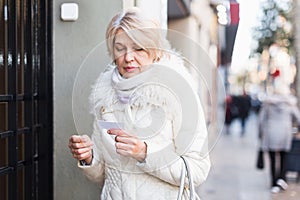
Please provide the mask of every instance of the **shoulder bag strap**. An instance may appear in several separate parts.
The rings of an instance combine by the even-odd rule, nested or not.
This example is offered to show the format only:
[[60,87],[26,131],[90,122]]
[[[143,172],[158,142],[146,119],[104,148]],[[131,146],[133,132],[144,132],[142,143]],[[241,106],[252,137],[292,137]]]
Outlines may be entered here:
[[181,179],[179,191],[177,200],[182,200],[183,193],[184,189],[185,181],[185,177],[187,177],[188,178],[190,194],[190,200],[194,200],[196,199],[194,183],[193,184],[193,179],[190,172],[190,167],[188,161],[182,156],[180,156],[183,161],[184,165],[182,168],[181,175]]

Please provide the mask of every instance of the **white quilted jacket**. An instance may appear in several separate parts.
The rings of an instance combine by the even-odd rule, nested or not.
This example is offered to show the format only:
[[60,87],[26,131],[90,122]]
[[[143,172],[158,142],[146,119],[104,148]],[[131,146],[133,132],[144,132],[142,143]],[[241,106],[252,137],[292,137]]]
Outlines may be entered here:
[[[191,171],[195,185],[198,186],[207,178],[210,167],[210,162],[207,150],[207,130],[203,112],[199,102],[198,107],[199,117],[196,134],[183,136],[187,139],[188,143],[184,143],[184,148],[181,143],[182,139],[177,137],[178,133],[181,129],[178,126],[182,120],[180,107],[172,95],[166,90],[156,85],[151,85],[140,88],[136,95],[135,101],[129,105],[120,102],[118,98],[118,92],[114,89],[112,80],[111,78],[116,66],[109,66],[107,70],[101,74],[94,87],[91,97],[92,106],[95,116],[94,131],[92,135],[94,159],[90,166],[82,166],[78,165],[86,176],[92,181],[97,183],[101,189],[101,200],[170,200],[177,199],[183,162],[179,156],[182,155],[190,162]],[[140,163],[133,159],[116,154],[114,137],[106,133],[107,130],[99,128],[98,124],[98,120],[112,121],[128,121],[129,114],[131,122],[140,128],[137,133],[147,133],[141,138],[147,143],[147,156],[145,162]],[[179,73],[183,69],[181,60],[177,57],[170,60],[162,60],[159,64],[167,65],[176,69]],[[166,114],[160,119],[155,117],[155,112],[150,112],[158,108],[162,108]],[[153,126],[155,130],[143,129],[143,127],[149,127],[154,120],[162,122],[157,126]],[[185,192],[184,198],[187,199],[188,192]],[[132,131],[134,128],[126,126]]]

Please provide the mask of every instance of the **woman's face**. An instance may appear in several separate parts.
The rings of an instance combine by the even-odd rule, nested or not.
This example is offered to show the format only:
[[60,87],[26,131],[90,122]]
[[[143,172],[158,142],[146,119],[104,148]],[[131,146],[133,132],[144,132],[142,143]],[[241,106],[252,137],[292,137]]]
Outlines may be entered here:
[[149,65],[153,63],[153,58],[143,49],[133,42],[129,36],[121,29],[120,28],[117,32],[115,39],[114,46],[114,54],[117,67],[120,74],[125,78],[129,78],[134,76],[146,70],[149,66]]

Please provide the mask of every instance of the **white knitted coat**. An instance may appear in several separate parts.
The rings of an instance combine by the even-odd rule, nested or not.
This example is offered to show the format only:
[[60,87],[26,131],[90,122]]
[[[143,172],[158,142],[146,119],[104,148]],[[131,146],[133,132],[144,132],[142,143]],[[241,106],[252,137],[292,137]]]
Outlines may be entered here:
[[299,110],[297,106],[297,99],[292,95],[285,95],[275,94],[270,96],[263,102],[262,107],[259,114],[259,128],[261,136],[262,142],[262,148],[267,151],[290,151],[293,137],[293,122],[295,122],[299,127],[300,123],[300,114]]
[[[189,143],[183,152],[179,150],[180,142],[176,137],[180,129],[178,125],[181,121],[181,113],[180,106],[172,94],[158,85],[147,85],[139,89],[131,98],[130,106],[119,101],[118,93],[114,86],[112,79],[115,66],[111,65],[99,77],[95,85],[91,96],[91,100],[95,117],[94,127],[94,131],[92,135],[94,159],[90,166],[82,166],[78,165],[86,176],[92,181],[97,183],[101,189],[101,200],[170,200],[177,199],[183,162],[179,156],[182,155],[189,161],[194,182],[197,187],[207,178],[210,167],[210,162],[207,150],[207,130],[203,112],[200,103],[198,105],[199,118],[195,137],[188,139]],[[147,144],[147,156],[145,162],[139,163],[134,159],[122,156],[116,153],[114,137],[106,133],[107,130],[99,128],[97,120],[130,122],[135,124],[138,137],[141,130],[145,130],[146,134],[142,138]],[[191,80],[185,71],[182,60],[177,56],[172,56],[169,58],[162,59],[158,64],[172,68],[186,77],[190,84]],[[165,113],[162,118],[157,120],[151,111],[156,110],[161,107]],[[157,127],[153,126],[155,130],[144,129],[144,127],[149,127],[154,120],[157,124],[160,120],[162,121]],[[127,129],[134,130],[127,124]],[[187,192],[184,197],[187,199]],[[187,138],[191,135],[186,135]]]

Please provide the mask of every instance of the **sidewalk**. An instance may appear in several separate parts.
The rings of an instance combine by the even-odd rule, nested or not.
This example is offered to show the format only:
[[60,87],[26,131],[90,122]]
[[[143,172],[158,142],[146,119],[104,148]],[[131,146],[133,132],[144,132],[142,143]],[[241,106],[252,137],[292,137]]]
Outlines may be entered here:
[[257,170],[255,166],[257,149],[257,119],[255,114],[252,114],[247,121],[245,134],[242,138],[240,132],[241,130],[239,121],[233,121],[228,135],[222,134],[214,148],[212,150],[210,154],[212,166],[209,176],[206,182],[199,188],[198,193],[202,200],[300,200],[300,183],[297,183],[296,180],[289,179],[288,183],[289,187],[287,191],[276,194],[272,194],[270,191],[270,182],[268,156],[265,157],[265,168],[262,170]]

